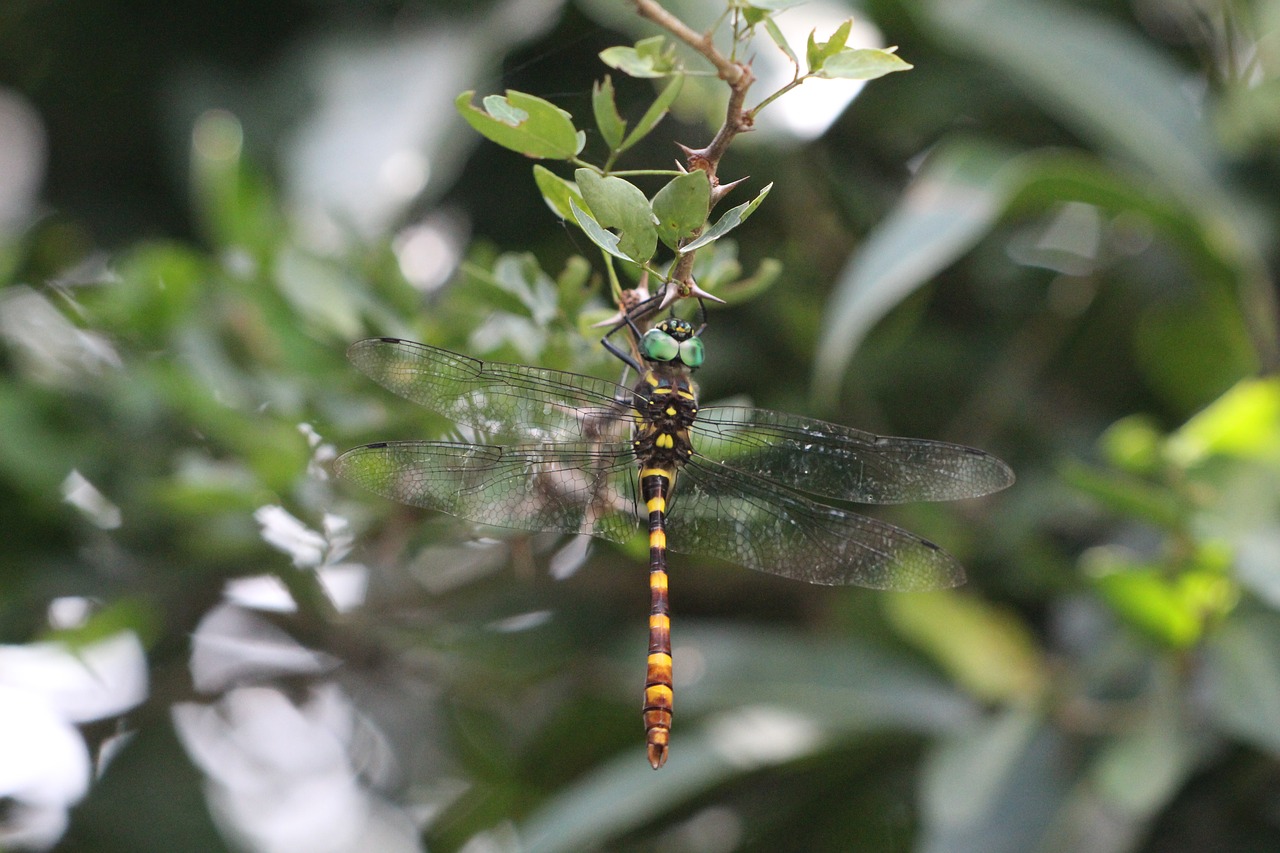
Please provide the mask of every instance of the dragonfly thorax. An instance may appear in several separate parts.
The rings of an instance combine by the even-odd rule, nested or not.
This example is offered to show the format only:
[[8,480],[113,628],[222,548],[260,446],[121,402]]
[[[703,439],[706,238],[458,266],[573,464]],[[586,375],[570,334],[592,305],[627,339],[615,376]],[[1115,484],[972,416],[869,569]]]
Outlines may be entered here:
[[696,418],[698,410],[696,392],[685,370],[670,365],[662,365],[645,373],[633,392],[637,423],[633,444],[637,459],[642,468],[657,468],[672,469],[684,464],[693,452],[688,432]]

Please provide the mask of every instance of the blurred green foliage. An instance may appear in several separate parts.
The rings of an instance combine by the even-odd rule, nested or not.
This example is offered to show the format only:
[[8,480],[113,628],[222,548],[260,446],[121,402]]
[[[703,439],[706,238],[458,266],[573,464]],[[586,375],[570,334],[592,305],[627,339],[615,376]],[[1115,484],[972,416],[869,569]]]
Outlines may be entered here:
[[[744,138],[724,161],[724,178],[752,175],[743,199],[775,186],[754,216],[700,259],[699,282],[740,281],[742,300],[712,315],[703,398],[737,395],[873,430],[975,443],[1013,463],[1020,482],[1006,493],[967,505],[903,507],[887,514],[956,552],[972,578],[964,590],[910,597],[810,587],[687,560],[672,570],[678,693],[671,762],[658,774],[645,764],[636,712],[646,594],[639,556],[599,546],[567,581],[547,577],[560,543],[515,537],[491,560],[459,546],[467,527],[354,495],[325,477],[326,454],[368,440],[437,436],[448,427],[391,398],[345,365],[344,348],[357,337],[389,333],[489,357],[617,377],[588,325],[611,312],[591,246],[548,214],[524,159],[485,144],[374,237],[349,224],[318,233],[283,184],[267,105],[302,100],[296,67],[269,73],[185,35],[174,44],[244,74],[249,96],[147,60],[123,86],[133,101],[173,97],[183,132],[156,122],[90,134],[65,112],[100,85],[118,94],[119,77],[94,81],[93,58],[66,47],[8,51],[4,77],[50,120],[49,205],[0,233],[0,471],[5,557],[0,566],[0,639],[13,645],[51,636],[46,610],[56,596],[87,596],[99,608],[70,644],[129,627],[147,646],[152,698],[121,721],[135,736],[73,815],[64,850],[220,849],[198,777],[173,738],[168,708],[197,694],[187,669],[190,634],[235,577],[276,574],[300,606],[275,622],[303,643],[343,661],[332,674],[388,741],[400,767],[384,793],[423,814],[423,846],[438,851],[519,838],[528,850],[846,850],[950,853],[1262,850],[1280,846],[1275,807],[1280,746],[1280,386],[1276,381],[1276,225],[1280,215],[1280,3],[1179,0],[1170,3],[872,0],[862,8],[915,68],[871,85],[822,138],[808,142]],[[590,0],[517,52],[506,77],[470,80],[471,88],[536,92],[586,117],[603,47],[652,35],[625,4]],[[264,542],[254,511],[279,504],[317,530],[328,512],[352,519],[371,584],[365,607],[339,615],[315,578]],[[450,281],[434,290],[410,283],[400,237],[434,209],[459,210],[475,230]],[[458,9],[347,7],[354,19],[307,9],[338,43],[390,38],[397,25],[442,26]],[[706,90],[690,85],[627,161],[669,164],[672,140],[705,143]],[[37,4],[13,4],[3,42],[15,46],[71,26]],[[120,525],[66,498],[74,470],[119,511]],[[619,116],[635,121],[656,96],[635,81],[617,82]],[[115,18],[110,48],[147,54],[152,36]],[[714,9],[672,3],[696,28],[713,22]],[[147,203],[121,189],[133,168],[146,172]],[[273,17],[277,51],[304,40]],[[162,160],[188,163],[181,181],[160,178]],[[119,145],[131,132],[148,141],[138,161]],[[79,167],[105,145],[102,176]]]

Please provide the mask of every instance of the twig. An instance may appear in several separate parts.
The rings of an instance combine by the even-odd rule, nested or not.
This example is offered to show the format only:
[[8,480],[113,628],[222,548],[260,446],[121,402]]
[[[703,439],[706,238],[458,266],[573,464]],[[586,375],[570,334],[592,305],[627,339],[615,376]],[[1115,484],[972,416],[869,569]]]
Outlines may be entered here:
[[716,67],[719,77],[731,85],[735,84],[745,68],[727,58],[715,48],[711,33],[699,34],[664,8],[655,0],[633,0],[639,14],[663,28],[701,54]]
[[[728,84],[730,91],[725,120],[709,144],[699,150],[680,145],[690,169],[700,169],[706,172],[712,187],[711,208],[730,188],[732,184],[721,184],[717,175],[719,161],[736,135],[751,129],[755,120],[753,114],[743,110],[747,92],[756,79],[749,64],[732,61],[715,47],[711,32],[700,34],[665,9],[655,0],[633,0],[639,14],[659,26],[706,58],[716,68],[718,76]],[[695,252],[681,254],[670,276],[671,281],[683,284],[693,284],[691,275]]]

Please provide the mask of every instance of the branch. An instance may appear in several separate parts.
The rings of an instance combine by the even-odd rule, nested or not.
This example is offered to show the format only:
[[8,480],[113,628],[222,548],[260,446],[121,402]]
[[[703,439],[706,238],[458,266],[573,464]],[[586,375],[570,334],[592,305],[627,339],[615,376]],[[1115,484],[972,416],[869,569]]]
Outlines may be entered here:
[[[725,120],[709,144],[700,150],[680,145],[690,169],[701,169],[707,173],[712,188],[711,207],[722,198],[737,181],[722,185],[717,176],[718,164],[733,139],[740,133],[753,129],[754,114],[743,110],[747,92],[756,79],[749,64],[734,62],[715,48],[711,33],[700,34],[665,9],[655,0],[633,0],[640,16],[656,24],[706,58],[717,70],[718,76],[728,84],[730,91]],[[696,288],[691,276],[695,252],[681,254],[669,278],[683,289]]]
[[717,69],[718,76],[733,86],[742,75],[744,68],[726,57],[716,49],[710,33],[699,34],[663,7],[655,0],[633,0],[640,15],[663,28],[701,54]]

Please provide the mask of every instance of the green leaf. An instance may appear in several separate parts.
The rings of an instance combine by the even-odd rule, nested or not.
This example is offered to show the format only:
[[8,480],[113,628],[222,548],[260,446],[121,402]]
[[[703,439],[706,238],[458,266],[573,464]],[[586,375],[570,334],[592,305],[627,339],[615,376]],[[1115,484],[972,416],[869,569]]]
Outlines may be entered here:
[[49,632],[42,637],[42,641],[61,643],[74,653],[127,631],[138,635],[144,643],[152,642],[161,633],[164,614],[156,608],[156,603],[142,598],[126,597],[112,601],[108,600],[84,623],[74,627],[60,629]]
[[686,253],[700,248],[718,239],[744,222],[759,206],[771,190],[771,182],[752,201],[736,206],[728,211],[710,228],[700,236],[683,247],[681,251]]
[[1034,700],[1047,688],[1044,660],[1032,635],[1014,613],[987,603],[973,596],[947,591],[907,593],[884,597],[883,602],[889,619],[903,636],[924,649],[966,689],[977,698],[987,701]]
[[534,315],[530,307],[534,303],[532,286],[540,270],[533,256],[514,253],[503,253],[497,257],[487,269],[477,268],[469,270],[467,282],[470,294],[483,301],[488,308],[498,314],[530,319]]
[[1242,586],[1247,589],[1273,609],[1280,609],[1280,526],[1269,525],[1245,535],[1239,540],[1235,563],[1235,575]]
[[1234,587],[1225,572],[1225,565],[1215,564],[1215,556],[1206,551],[1201,561],[1171,572],[1169,566],[1139,562],[1119,548],[1100,547],[1089,550],[1082,558],[1083,570],[1113,610],[1131,626],[1168,647],[1176,649],[1188,648],[1200,641],[1207,626],[1230,610],[1235,604]]
[[607,74],[602,81],[597,81],[593,84],[592,97],[593,112],[602,137],[610,150],[616,150],[622,142],[626,124],[617,111],[614,89],[610,78]]
[[799,67],[799,61],[796,55],[772,17],[765,17],[763,22],[767,33],[775,43],[786,55],[792,64],[798,69]]
[[1099,448],[1109,463],[1127,473],[1145,475],[1152,474],[1158,471],[1162,463],[1161,455],[1164,442],[1164,437],[1153,418],[1147,415],[1132,415],[1121,419],[1106,429],[1098,441]]
[[193,130],[191,152],[192,185],[196,207],[195,212],[218,247],[235,246],[256,253],[273,251],[278,241],[269,235],[279,234],[281,227],[279,205],[268,183],[243,156],[243,131],[239,120],[224,110],[210,110],[199,118]]
[[492,281],[499,288],[517,298],[520,304],[522,313],[532,319],[540,326],[544,326],[557,312],[557,290],[552,280],[541,267],[536,257],[531,253],[505,253],[496,260],[492,269]]
[[665,49],[665,36],[656,36],[636,42],[635,47],[617,46],[607,48],[598,55],[605,64],[633,77],[640,78],[658,78],[670,75],[676,68],[674,48]]
[[574,173],[579,187],[593,217],[602,227],[617,230],[619,238],[618,248],[632,261],[643,264],[654,254],[657,244],[657,233],[654,214],[648,200],[640,189],[624,179],[615,176],[603,177],[588,169],[579,169]]
[[745,5],[746,8],[761,11],[768,13],[774,13],[806,4],[810,0],[750,0]]
[[619,152],[627,150],[646,136],[660,122],[679,93],[684,81],[684,77],[676,77],[662,90],[632,131],[618,149]]
[[894,72],[910,70],[913,66],[903,60],[890,50],[870,49],[851,49],[847,48],[823,61],[821,66],[813,71],[817,77],[830,79],[872,80]]
[[461,115],[476,131],[497,144],[535,159],[569,159],[577,155],[585,143],[585,134],[575,129],[571,115],[541,98],[509,89],[505,97],[494,95],[484,98],[485,111],[478,109],[471,104],[472,91],[462,92],[455,101],[455,105]]
[[1017,184],[1011,153],[987,144],[957,139],[938,147],[927,159],[906,192],[899,206],[873,231],[839,277],[824,322],[815,360],[815,396],[833,397],[848,362],[866,334],[890,310],[970,248],[986,233],[1009,201]]
[[658,221],[657,226],[658,237],[671,249],[678,250],[680,241],[691,236],[705,224],[709,209],[710,195],[710,184],[706,171],[698,169],[687,174],[676,177],[656,193],[652,202],[652,210]]
[[1015,707],[974,722],[965,728],[944,738],[925,763],[921,793],[921,804],[935,820],[948,824],[966,824],[992,812],[996,807],[1003,791],[1007,788],[1009,776],[1043,722],[1039,715],[1027,709]]
[[658,35],[639,40],[635,44],[635,48],[639,56],[656,64],[660,63],[674,56],[674,47],[667,43],[665,36]]
[[1128,729],[1107,739],[1088,771],[1092,796],[1096,797],[1099,810],[1115,817],[1148,818],[1161,811],[1178,791],[1187,777],[1196,767],[1200,732],[1191,733],[1184,717],[1185,703],[1179,676],[1171,672],[1170,661],[1164,660],[1155,669],[1155,689],[1149,691],[1141,717]]
[[581,193],[576,184],[560,177],[541,165],[534,165],[533,172],[535,182],[542,194],[544,200],[553,212],[562,219],[572,220],[573,216],[569,204],[570,199],[576,199],[580,204],[584,203]]
[[933,28],[937,39],[951,49],[967,51],[989,62],[1084,138],[1089,139],[1107,153],[1137,165],[1156,180],[1151,182],[1176,195],[1211,243],[1210,250],[1230,262],[1230,279],[1218,283],[1227,297],[1244,302],[1243,314],[1266,359],[1279,340],[1269,276],[1257,272],[1267,267],[1269,231],[1253,227],[1254,216],[1230,191],[1223,153],[1205,119],[1185,87],[1185,69],[1175,57],[1114,20],[1062,3],[1028,3],[1023,0],[984,0],[974,3],[932,0],[911,6],[923,25]]
[[921,790],[922,827],[914,848],[923,851],[1005,851],[1039,850],[1047,831],[1061,812],[1069,787],[1062,765],[1062,754],[1067,745],[1055,727],[1049,725],[1036,710],[1014,706],[974,720],[967,729],[951,734],[939,742],[925,761]]
[[738,259],[738,245],[732,238],[717,241],[697,254],[693,271],[695,279],[701,287],[721,298],[728,304],[740,304],[752,299],[770,287],[780,278],[783,268],[780,262],[772,258],[762,258],[750,277],[742,278],[743,268]]
[[[1238,85],[1230,85],[1217,102],[1214,117],[1214,125],[1226,149],[1240,158],[1270,149],[1276,139],[1280,137],[1280,77],[1273,71],[1262,79],[1254,81],[1241,80]],[[1273,40],[1278,25],[1274,23],[1258,32],[1271,32]],[[1272,22],[1280,22],[1280,11],[1272,11]],[[1276,3],[1271,3],[1271,10],[1280,10]]]
[[1153,303],[1143,309],[1137,320],[1133,344],[1134,360],[1141,369],[1151,389],[1175,409],[1189,410],[1200,408],[1228,390],[1236,380],[1259,370],[1258,353],[1247,329],[1238,294],[1205,288],[1176,303]]
[[486,112],[504,124],[514,127],[525,121],[528,117],[528,113],[511,105],[507,99],[498,95],[489,95],[482,98],[482,103]]
[[808,39],[806,57],[810,73],[816,72],[827,59],[835,55],[845,48],[852,25],[852,20],[848,19],[842,23],[827,42],[818,43],[815,39],[816,29],[811,31]]
[[1166,487],[1154,484],[1128,473],[1096,468],[1074,460],[1064,463],[1058,471],[1065,483],[1094,499],[1110,510],[1126,518],[1142,520],[1171,531],[1181,530],[1189,517],[1191,510],[1177,493]]
[[1212,720],[1223,730],[1270,753],[1280,752],[1280,621],[1272,614],[1252,614],[1231,620],[1209,639],[1204,666],[1206,689],[1200,692]]
[[[740,304],[753,299],[768,289],[779,280],[784,268],[782,263],[772,258],[763,258],[752,275],[746,278],[740,278],[723,285],[710,284],[700,281],[704,288],[714,293],[730,305]],[[719,241],[716,246],[724,245],[724,241]]]
[[706,668],[696,687],[681,694],[682,707],[694,717],[724,710],[734,713],[752,704],[794,710],[824,729],[840,732],[887,726],[900,730],[937,733],[962,724],[974,708],[974,703],[927,666],[853,637],[823,638],[813,633],[759,626],[731,627],[722,623],[685,623],[681,630],[682,642],[697,650]]
[[349,340],[360,335],[361,328],[360,312],[354,295],[359,290],[350,281],[350,273],[327,258],[317,257],[294,246],[287,246],[276,257],[273,269],[278,287],[297,313],[310,324],[339,340]]
[[589,262],[579,255],[571,255],[565,262],[564,266],[556,279],[556,288],[559,295],[559,305],[564,314],[570,316],[579,316],[591,295],[590,280],[592,273],[592,268]]
[[919,4],[917,13],[949,47],[974,53],[1005,72],[1084,135],[1150,169],[1198,209],[1222,195],[1218,176],[1221,165],[1211,133],[1185,88],[1185,69],[1132,30],[1077,7],[1050,3],[1028,3],[1023,0],[984,0],[978,3],[957,3],[952,0],[932,0]]
[[607,253],[624,261],[632,261],[630,257],[619,248],[619,237],[605,229],[573,199],[569,199],[572,218],[579,226],[590,240]]
[[1280,380],[1267,378],[1242,380],[1210,405],[1195,415],[1173,434],[1166,445],[1169,457],[1179,465],[1189,467],[1215,455],[1229,456],[1247,460],[1280,462]]

